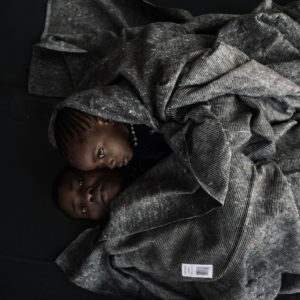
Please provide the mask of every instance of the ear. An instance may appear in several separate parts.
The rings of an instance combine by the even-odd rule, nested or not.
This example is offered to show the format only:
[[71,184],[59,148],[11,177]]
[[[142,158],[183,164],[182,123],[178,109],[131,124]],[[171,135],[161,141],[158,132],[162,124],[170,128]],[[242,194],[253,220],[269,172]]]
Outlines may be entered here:
[[103,119],[99,117],[97,117],[97,123],[101,125],[106,125],[113,126],[115,125],[115,121],[110,120],[106,119]]

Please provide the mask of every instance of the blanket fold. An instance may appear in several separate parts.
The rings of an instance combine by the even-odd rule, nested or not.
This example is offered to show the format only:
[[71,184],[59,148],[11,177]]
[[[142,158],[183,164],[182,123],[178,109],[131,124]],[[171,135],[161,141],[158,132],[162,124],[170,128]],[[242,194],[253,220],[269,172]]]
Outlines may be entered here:
[[[45,31],[34,51],[29,82],[30,92],[44,95],[66,97],[54,110],[49,126],[49,139],[55,147],[53,128],[57,111],[65,107],[71,107],[96,116],[130,124],[143,124],[162,134],[173,152],[135,181],[113,201],[110,220],[102,232],[97,228],[86,231],[59,256],[56,262],[74,283],[95,292],[149,299],[222,299],[256,300],[274,299],[282,292],[299,292],[300,264],[300,224],[299,220],[300,170],[300,85],[299,51],[300,47],[300,1],[283,7],[266,0],[254,11],[246,15],[207,14],[194,17],[182,10],[161,9],[142,1],[66,0],[49,0]],[[182,273],[183,265],[198,266],[200,271],[188,277]],[[211,271],[207,274],[203,265]]]

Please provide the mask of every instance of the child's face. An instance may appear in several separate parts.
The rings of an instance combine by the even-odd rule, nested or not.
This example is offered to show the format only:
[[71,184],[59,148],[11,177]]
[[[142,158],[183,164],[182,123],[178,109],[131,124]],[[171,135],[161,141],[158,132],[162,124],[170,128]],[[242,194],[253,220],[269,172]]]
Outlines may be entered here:
[[91,219],[98,220],[103,218],[108,215],[112,199],[118,195],[121,191],[123,186],[123,180],[117,171],[105,169],[99,169],[92,171],[84,172],[74,169],[70,169],[63,174],[58,186],[58,204],[62,210],[72,217],[76,218]]
[[111,122],[109,123],[104,123],[99,121],[93,130],[88,132],[84,138],[84,139],[75,141],[70,144],[69,149],[70,149],[69,162],[75,168],[85,171],[93,170],[97,168],[101,168],[106,167],[110,169],[127,165],[133,155],[133,153],[128,140],[128,130],[124,124]]

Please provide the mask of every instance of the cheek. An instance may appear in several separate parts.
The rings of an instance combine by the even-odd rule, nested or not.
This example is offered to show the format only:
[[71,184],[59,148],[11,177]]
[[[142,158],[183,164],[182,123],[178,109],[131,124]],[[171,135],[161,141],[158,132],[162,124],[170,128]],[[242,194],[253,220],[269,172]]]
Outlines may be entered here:
[[118,144],[121,145],[123,146],[121,147],[130,147],[129,144],[129,137],[125,134],[122,132],[116,132],[114,136],[114,140],[118,141]]
[[104,208],[97,205],[96,205],[92,207],[91,206],[90,211],[89,218],[95,220],[103,219],[107,214],[107,212]]
[[123,141],[117,141],[119,142],[112,143],[111,146],[111,150],[116,153],[118,152],[120,153],[127,152],[130,148],[130,146],[126,143]]
[[132,152],[132,150],[127,140],[123,139],[114,139],[113,141],[112,139],[108,145],[110,152],[116,154],[128,154]]
[[118,182],[114,182],[116,183],[112,185],[109,192],[110,197],[110,201],[111,200],[117,196],[121,191],[121,186]]

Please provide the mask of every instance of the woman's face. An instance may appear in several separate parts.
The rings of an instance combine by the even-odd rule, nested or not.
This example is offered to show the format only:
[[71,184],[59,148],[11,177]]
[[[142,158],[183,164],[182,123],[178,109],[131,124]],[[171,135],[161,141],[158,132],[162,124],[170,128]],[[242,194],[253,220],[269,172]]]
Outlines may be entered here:
[[70,169],[63,174],[58,186],[58,203],[61,209],[69,215],[75,218],[99,220],[103,218],[109,214],[111,201],[120,193],[123,187],[123,181],[117,170],[100,169],[84,172],[74,169]]
[[106,167],[110,169],[127,165],[132,158],[133,152],[129,144],[128,137],[128,129],[124,124],[112,122],[106,123],[99,121],[93,130],[89,131],[83,139],[72,142],[69,147],[69,163],[74,167],[80,170],[85,171],[93,170],[97,168],[101,168]]

